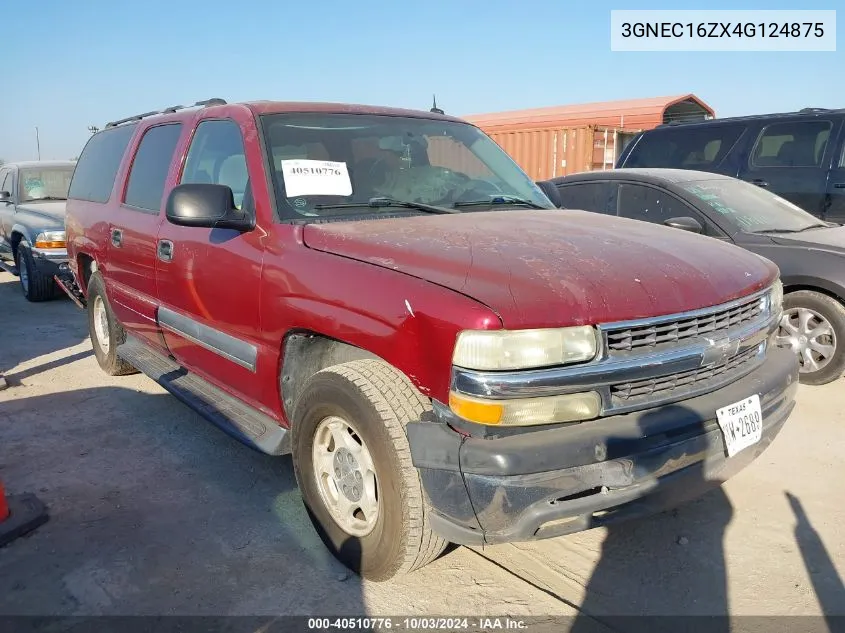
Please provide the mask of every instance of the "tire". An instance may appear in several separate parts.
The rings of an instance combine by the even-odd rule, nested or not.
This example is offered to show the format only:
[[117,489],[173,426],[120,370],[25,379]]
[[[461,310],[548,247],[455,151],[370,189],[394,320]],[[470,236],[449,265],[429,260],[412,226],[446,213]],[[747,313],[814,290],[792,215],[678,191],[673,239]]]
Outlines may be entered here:
[[16,264],[22,291],[26,299],[32,302],[40,302],[53,299],[58,296],[59,290],[52,276],[46,274],[38,268],[28,243],[21,242],[16,249]]
[[[295,407],[292,428],[293,461],[296,478],[307,510],[313,524],[327,548],[352,571],[369,580],[380,582],[422,567],[441,554],[447,543],[429,529],[428,507],[416,469],[413,465],[404,426],[417,418],[431,405],[403,375],[383,361],[367,359],[335,365],[317,373],[306,383]],[[377,517],[369,533],[357,535],[342,527],[323,498],[324,491],[314,467],[314,448],[322,436],[319,431],[327,420],[345,420],[367,449],[374,469],[378,494]]]
[[[808,385],[823,385],[840,378],[845,370],[845,306],[832,297],[815,291],[802,290],[786,294],[784,298],[784,316],[777,334],[778,345],[794,350],[801,365],[799,372],[799,382]],[[806,336],[812,332],[830,332],[818,334],[814,337]],[[825,321],[830,327],[822,330]],[[820,352],[832,350],[823,356]],[[817,365],[819,369],[812,369],[813,364]]]
[[[101,369],[108,375],[117,376],[137,373],[136,369],[117,355],[117,347],[126,340],[125,331],[113,313],[106,296],[104,283],[100,274],[96,272],[91,275],[88,284],[88,292],[87,305],[89,334],[96,359]],[[101,328],[98,335],[98,327]]]

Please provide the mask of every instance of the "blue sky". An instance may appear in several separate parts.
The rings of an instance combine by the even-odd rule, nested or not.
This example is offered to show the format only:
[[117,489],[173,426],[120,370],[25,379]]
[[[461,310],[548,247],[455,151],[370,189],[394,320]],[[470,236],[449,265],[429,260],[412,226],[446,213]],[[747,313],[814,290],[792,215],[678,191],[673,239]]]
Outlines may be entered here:
[[790,110],[808,106],[845,107],[841,79],[845,50],[840,26],[836,53],[623,53],[610,51],[610,9],[742,8],[747,9],[836,9],[838,2],[730,2],[710,0],[700,3],[626,1],[578,3],[561,0],[429,0],[423,1],[254,0],[239,2],[216,0],[149,0],[125,3],[113,0],[4,0],[3,5],[3,93],[0,97],[0,159],[23,160],[36,158],[35,127],[39,127],[42,159],[77,156],[88,136],[87,126],[133,114],[215,96],[234,101],[256,99],[341,101],[428,109],[433,91],[447,113],[459,115],[572,103],[668,95],[692,92],[712,105],[719,116]]

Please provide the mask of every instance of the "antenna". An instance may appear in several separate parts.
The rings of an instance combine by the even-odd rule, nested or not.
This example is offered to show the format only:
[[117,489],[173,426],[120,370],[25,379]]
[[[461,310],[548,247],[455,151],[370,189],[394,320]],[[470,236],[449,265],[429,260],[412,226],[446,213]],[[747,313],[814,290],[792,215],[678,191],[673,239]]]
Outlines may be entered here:
[[438,108],[436,102],[436,95],[433,95],[433,105],[431,109],[430,110],[431,113],[441,114],[442,115],[446,113],[443,110]]

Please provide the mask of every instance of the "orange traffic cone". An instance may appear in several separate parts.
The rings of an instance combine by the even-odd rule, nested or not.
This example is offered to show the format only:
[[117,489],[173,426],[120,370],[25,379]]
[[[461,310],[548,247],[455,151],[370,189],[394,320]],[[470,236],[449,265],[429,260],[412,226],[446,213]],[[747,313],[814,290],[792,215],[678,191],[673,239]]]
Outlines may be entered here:
[[25,534],[35,529],[47,521],[49,517],[43,503],[32,494],[24,494],[7,497],[2,482],[0,482],[0,547]]

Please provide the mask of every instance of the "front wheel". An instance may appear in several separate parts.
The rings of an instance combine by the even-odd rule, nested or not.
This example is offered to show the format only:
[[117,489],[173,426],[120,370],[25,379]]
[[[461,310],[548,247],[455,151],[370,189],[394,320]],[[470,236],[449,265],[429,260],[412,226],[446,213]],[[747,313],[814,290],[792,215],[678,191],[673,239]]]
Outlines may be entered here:
[[777,335],[777,345],[793,350],[799,361],[799,381],[804,384],[813,385],[823,385],[841,377],[845,368],[845,307],[838,301],[827,295],[813,291],[802,290],[786,294],[783,305],[784,310]]
[[307,511],[323,542],[338,559],[361,576],[370,580],[383,581],[426,565],[443,551],[447,543],[431,531],[428,521],[428,507],[417,472],[411,461],[410,450],[404,428],[407,423],[418,418],[430,405],[404,376],[383,361],[366,359],[354,361],[327,368],[311,377],[300,396],[293,416],[292,437],[294,469]]
[[16,253],[16,262],[22,291],[27,301],[38,302],[54,299],[58,294],[58,289],[52,276],[44,273],[38,266],[28,244],[23,242],[18,245]]

